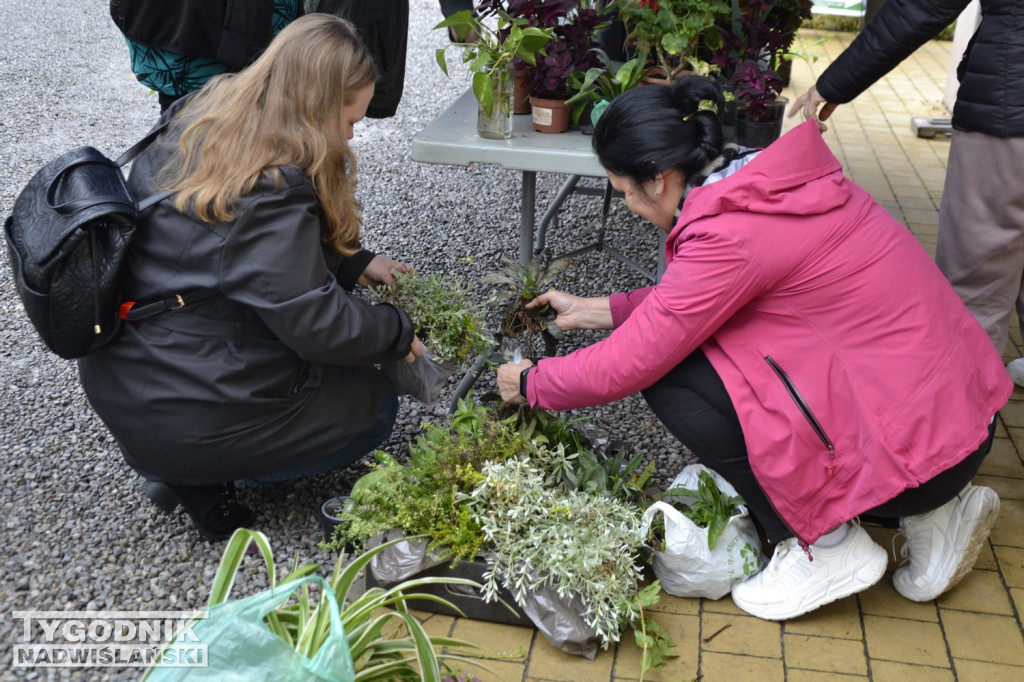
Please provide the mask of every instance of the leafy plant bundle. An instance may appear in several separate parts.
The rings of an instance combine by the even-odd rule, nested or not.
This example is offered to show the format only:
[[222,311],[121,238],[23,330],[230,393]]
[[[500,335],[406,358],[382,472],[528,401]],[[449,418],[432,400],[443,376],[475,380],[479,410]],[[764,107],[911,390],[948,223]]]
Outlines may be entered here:
[[530,592],[547,585],[564,598],[578,598],[584,609],[582,617],[593,628],[603,647],[619,640],[623,627],[630,626],[644,634],[641,646],[645,646],[644,669],[653,662],[656,650],[659,661],[673,644],[667,634],[642,618],[643,608],[656,602],[660,586],[640,592],[642,569],[639,558],[642,547],[637,507],[617,500],[549,485],[544,467],[544,448],[538,457],[516,457],[502,463],[488,462],[483,469],[484,478],[469,496],[469,504],[494,554],[485,577],[484,598],[494,598],[500,586],[507,589],[521,606]]
[[340,551],[347,542],[362,547],[370,537],[399,527],[407,536],[422,535],[430,540],[429,549],[438,555],[452,560],[471,559],[483,549],[485,537],[467,506],[461,503],[460,495],[470,493],[483,477],[481,471],[485,461],[503,461],[529,450],[532,446],[510,422],[494,420],[485,408],[465,399],[460,401],[449,425],[423,423],[424,433],[409,448],[409,463],[404,465],[383,451],[375,452],[376,463],[373,470],[358,480],[351,491],[349,508],[340,515],[340,524],[327,548]]
[[[662,500],[674,506],[698,526],[708,529],[708,549],[714,549],[730,518],[739,513],[739,506],[745,504],[741,496],[728,496],[721,490],[712,476],[706,469],[700,472],[697,491],[684,488],[672,488],[663,492],[661,496]],[[664,524],[663,516],[659,515],[651,527],[649,542],[652,547],[664,547]]]
[[542,293],[559,277],[566,271],[571,263],[568,259],[552,259],[549,253],[527,265],[505,258],[502,270],[485,275],[481,281],[494,286],[493,303],[501,313],[500,330],[504,338],[521,338],[525,357],[535,357],[534,341],[537,334],[544,340],[546,356],[554,355],[557,344],[563,337],[563,331],[553,323],[554,313],[548,306],[527,309],[525,305]]
[[494,335],[487,329],[485,304],[475,303],[471,298],[469,289],[457,280],[444,280],[437,274],[428,276],[395,272],[393,284],[376,290],[375,294],[380,301],[394,304],[408,314],[416,330],[417,336],[430,348],[438,362],[462,365],[476,356],[488,353],[494,342]]
[[730,14],[730,0],[617,0],[614,4],[627,29],[627,43],[635,47],[637,53],[647,65],[658,66],[664,69],[670,82],[680,72],[689,69],[706,74],[709,65],[700,57],[707,53],[714,53],[722,44],[718,23]]
[[576,490],[597,496],[604,496],[624,502],[644,506],[648,493],[647,487],[655,470],[654,461],[641,471],[643,453],[638,453],[626,460],[628,453],[624,447],[612,447],[601,453],[583,430],[585,419],[566,420],[555,414],[527,406],[517,406],[516,411],[516,425],[524,436],[545,447],[546,483],[551,486],[571,490]]

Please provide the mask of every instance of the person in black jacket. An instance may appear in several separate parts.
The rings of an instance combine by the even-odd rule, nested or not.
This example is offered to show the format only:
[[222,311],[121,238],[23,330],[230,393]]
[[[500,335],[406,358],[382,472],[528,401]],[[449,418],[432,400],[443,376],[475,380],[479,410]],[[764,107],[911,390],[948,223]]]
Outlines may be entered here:
[[254,60],[283,27],[303,13],[302,0],[179,0],[173,3],[162,0],[110,0],[110,16],[128,43],[133,71],[140,82],[157,92],[162,113],[176,100],[200,88],[216,74],[239,71]]
[[[1024,185],[1019,180],[1024,171],[1024,89],[1020,75],[1024,72],[1024,4],[1013,0],[981,0],[982,22],[969,43],[957,72],[960,83],[952,119],[953,130],[945,184],[940,207],[936,262],[974,315],[978,318],[1001,354],[1005,350],[1012,311],[1016,308],[1024,328]],[[971,0],[888,0],[853,42],[821,75],[815,85],[792,105],[790,116],[802,109],[805,118],[812,118],[821,106],[818,122],[827,120],[838,104],[848,103],[957,18]],[[1012,361],[1008,367],[1017,385],[1024,385],[1024,358]]]
[[118,442],[126,461],[148,481],[147,495],[166,512],[183,505],[205,540],[221,540],[253,516],[234,496],[233,481],[283,481],[344,468],[366,454],[390,436],[398,407],[397,390],[378,365],[412,360],[423,352],[407,314],[397,308],[349,294],[356,284],[376,286],[393,282],[393,270],[409,272],[409,266],[360,248],[360,207],[355,195],[355,160],[349,142],[372,97],[377,74],[373,59],[350,23],[328,14],[311,14],[292,21],[253,64],[237,74],[220,75],[198,92],[175,103],[161,118],[169,127],[134,161],[128,183],[138,197],[164,188],[174,193],[144,212],[130,249],[124,292],[133,300],[158,300],[175,291],[208,291],[213,295],[178,310],[128,324],[115,340],[79,361],[79,373],[89,402]]

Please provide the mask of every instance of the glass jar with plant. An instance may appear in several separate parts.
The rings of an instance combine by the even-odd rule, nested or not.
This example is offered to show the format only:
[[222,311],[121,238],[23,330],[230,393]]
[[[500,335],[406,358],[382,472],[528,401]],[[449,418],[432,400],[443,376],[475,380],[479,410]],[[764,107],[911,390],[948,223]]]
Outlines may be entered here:
[[688,71],[698,75],[711,75],[714,67],[705,60],[721,46],[718,24],[731,13],[730,0],[615,0],[613,4],[626,28],[626,40],[646,66],[660,68],[667,83]]
[[[568,111],[562,103],[574,93],[569,81],[573,73],[600,65],[599,59],[593,50],[598,47],[597,33],[609,23],[593,4],[574,0],[504,0],[508,14],[516,20],[524,20],[528,26],[552,31],[552,39],[545,47],[545,54],[539,56],[526,75],[526,86],[530,92],[533,108],[533,128],[541,132],[563,132],[569,125]],[[503,0],[486,0],[478,8],[488,8],[503,4]]]
[[[476,14],[470,9],[457,12],[435,26],[434,29],[451,29],[460,42],[447,44],[435,52],[436,59],[444,74],[449,74],[446,53],[451,47],[462,48],[462,61],[472,73],[472,88],[479,105],[478,132],[483,138],[506,139],[511,136],[513,106],[514,66],[516,59],[531,65],[551,38],[553,30],[529,26],[525,18],[514,18],[502,9],[496,8],[492,11]],[[475,42],[466,42],[469,35],[475,37]]]

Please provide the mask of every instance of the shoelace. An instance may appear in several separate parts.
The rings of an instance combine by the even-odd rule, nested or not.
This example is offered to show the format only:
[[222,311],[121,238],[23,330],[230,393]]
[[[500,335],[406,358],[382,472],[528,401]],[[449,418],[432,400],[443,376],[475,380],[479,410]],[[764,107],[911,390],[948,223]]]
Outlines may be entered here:
[[[891,545],[891,551],[894,560],[898,566],[903,566],[910,563],[909,550],[909,539],[904,530],[900,529],[892,536]],[[903,537],[903,543],[899,549],[899,557],[897,553],[896,543],[897,539]]]

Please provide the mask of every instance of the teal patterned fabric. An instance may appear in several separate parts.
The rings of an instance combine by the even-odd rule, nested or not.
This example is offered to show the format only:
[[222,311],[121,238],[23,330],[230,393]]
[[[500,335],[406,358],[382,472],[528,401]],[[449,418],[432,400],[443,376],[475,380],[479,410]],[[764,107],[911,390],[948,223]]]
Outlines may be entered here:
[[[129,50],[132,69],[139,81],[153,90],[167,95],[180,96],[199,89],[211,78],[228,70],[224,65],[207,58],[188,58],[172,52],[146,46],[126,39]],[[297,17],[299,0],[274,0],[274,9],[272,19],[273,31],[275,35]]]

